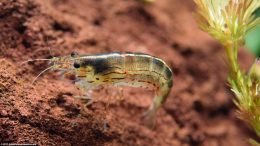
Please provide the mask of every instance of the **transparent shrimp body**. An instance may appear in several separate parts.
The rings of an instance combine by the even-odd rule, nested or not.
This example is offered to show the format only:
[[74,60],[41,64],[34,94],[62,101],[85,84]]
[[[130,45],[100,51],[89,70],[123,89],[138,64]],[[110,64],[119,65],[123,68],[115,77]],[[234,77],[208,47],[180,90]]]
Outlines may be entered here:
[[160,59],[146,54],[138,53],[112,53],[92,55],[80,55],[73,53],[69,56],[59,57],[55,57],[51,60],[51,64],[53,64],[52,69],[65,71],[71,73],[75,76],[77,80],[76,85],[84,91],[90,90],[102,85],[125,86],[147,88],[155,90],[155,96],[151,105],[149,109],[146,113],[146,120],[151,127],[154,125],[156,112],[157,112],[159,108],[165,101],[172,87],[173,79],[173,75],[171,70],[164,61]]

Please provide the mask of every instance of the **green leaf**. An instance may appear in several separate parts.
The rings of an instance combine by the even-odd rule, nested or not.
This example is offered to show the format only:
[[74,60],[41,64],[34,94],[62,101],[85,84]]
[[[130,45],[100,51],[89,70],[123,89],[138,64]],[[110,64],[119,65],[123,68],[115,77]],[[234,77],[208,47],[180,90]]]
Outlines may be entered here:
[[260,82],[260,60],[256,60],[255,62],[251,67],[249,71],[249,75],[252,79],[257,80],[259,80]]

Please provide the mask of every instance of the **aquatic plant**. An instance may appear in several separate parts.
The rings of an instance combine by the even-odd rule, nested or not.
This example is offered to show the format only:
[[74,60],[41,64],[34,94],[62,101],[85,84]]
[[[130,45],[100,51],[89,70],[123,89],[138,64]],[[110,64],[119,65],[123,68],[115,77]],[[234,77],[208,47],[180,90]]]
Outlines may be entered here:
[[[194,0],[198,8],[196,17],[198,21],[199,25],[201,29],[207,32],[221,43],[224,47],[226,52],[228,63],[230,69],[229,72],[228,81],[231,87],[231,90],[235,93],[236,99],[235,97],[234,102],[238,108],[238,117],[247,122],[254,130],[260,138],[260,62],[256,59],[249,72],[247,73],[240,68],[238,61],[238,49],[245,45],[245,40],[246,34],[255,28],[260,24],[260,18],[256,17],[254,13],[260,6],[260,0]],[[251,144],[258,145],[256,141],[251,140]]]

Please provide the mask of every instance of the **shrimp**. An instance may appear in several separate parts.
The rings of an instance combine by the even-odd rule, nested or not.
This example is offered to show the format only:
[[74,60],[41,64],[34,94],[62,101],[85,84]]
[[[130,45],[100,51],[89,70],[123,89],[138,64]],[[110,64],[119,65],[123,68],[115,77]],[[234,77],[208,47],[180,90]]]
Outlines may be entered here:
[[165,102],[173,84],[173,74],[170,68],[164,61],[160,59],[146,54],[140,53],[113,53],[90,55],[80,55],[76,53],[72,53],[71,55],[62,57],[54,57],[51,59],[41,59],[44,60],[49,60],[52,65],[40,73],[33,82],[44,72],[48,70],[59,70],[71,73],[77,78],[76,86],[77,86],[81,89],[86,90],[93,89],[101,85],[125,86],[147,88],[155,90],[155,95],[153,101],[148,110],[145,114],[145,118],[149,127],[153,127],[155,122],[156,113],[163,103]]

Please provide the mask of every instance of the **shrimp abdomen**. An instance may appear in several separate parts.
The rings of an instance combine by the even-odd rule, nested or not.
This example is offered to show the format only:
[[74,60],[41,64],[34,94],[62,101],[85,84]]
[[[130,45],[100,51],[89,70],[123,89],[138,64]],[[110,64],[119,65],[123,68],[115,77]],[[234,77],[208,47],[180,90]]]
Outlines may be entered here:
[[152,86],[155,90],[155,96],[152,104],[147,113],[147,117],[152,124],[156,113],[158,109],[166,100],[171,89],[173,82],[173,76],[172,72],[170,68],[164,61],[160,59],[146,54],[138,53],[108,53],[110,54],[105,54],[89,56],[84,57],[86,58],[85,65],[92,65],[94,69],[95,76],[101,78],[104,84],[123,85],[131,86],[136,87],[148,87]]

